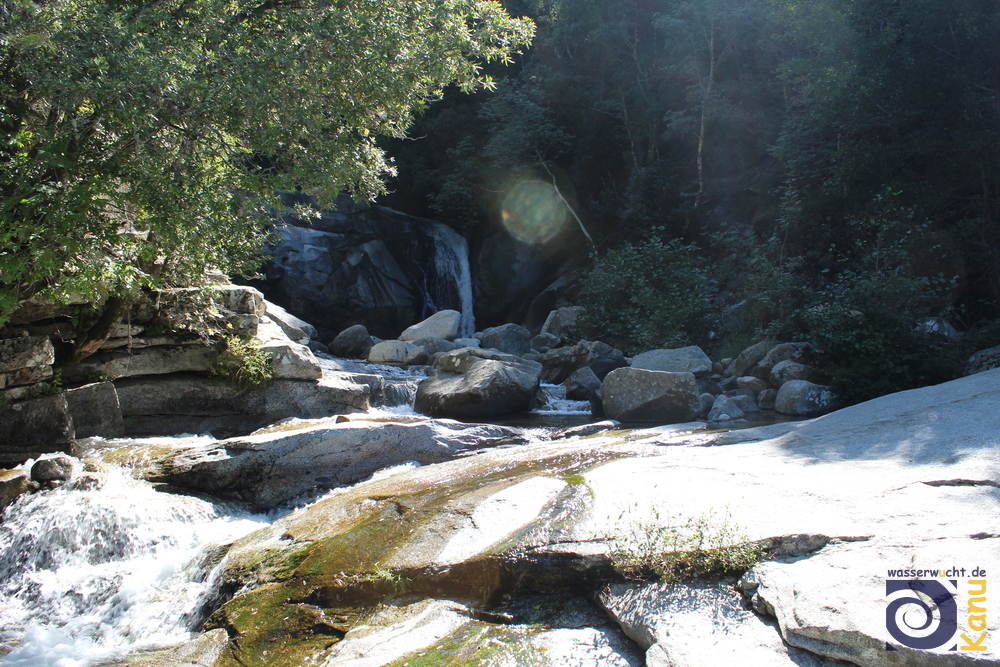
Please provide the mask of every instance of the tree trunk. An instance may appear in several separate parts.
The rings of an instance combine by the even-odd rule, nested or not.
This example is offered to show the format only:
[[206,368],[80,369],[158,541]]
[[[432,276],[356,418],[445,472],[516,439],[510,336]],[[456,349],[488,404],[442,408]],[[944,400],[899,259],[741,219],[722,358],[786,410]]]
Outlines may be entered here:
[[99,319],[84,333],[78,336],[73,345],[68,361],[70,365],[76,364],[97,351],[108,338],[127,312],[131,304],[130,300],[123,297],[114,296],[109,298],[105,304],[104,309]]

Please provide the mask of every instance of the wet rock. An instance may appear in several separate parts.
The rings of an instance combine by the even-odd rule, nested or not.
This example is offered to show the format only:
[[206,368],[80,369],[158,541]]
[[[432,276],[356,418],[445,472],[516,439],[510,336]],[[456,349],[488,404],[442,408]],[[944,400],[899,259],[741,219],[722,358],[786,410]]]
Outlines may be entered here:
[[646,370],[625,367],[609,372],[601,387],[604,411],[609,418],[626,421],[657,421],[663,423],[685,422],[696,418],[700,407],[700,401],[693,374]]
[[62,393],[27,399],[0,409],[0,466],[18,465],[41,454],[59,452],[68,452],[75,435],[74,428],[65,396]]
[[661,349],[645,352],[636,356],[632,360],[631,367],[641,369],[674,372],[687,372],[692,373],[697,377],[704,377],[710,375],[712,368],[712,361],[697,345],[673,349]]
[[325,422],[296,430],[280,430],[225,440],[173,453],[157,462],[151,480],[250,503],[259,510],[267,510],[306,493],[359,481],[379,469],[409,461],[426,464],[449,460],[464,452],[505,442],[519,442],[521,433],[515,429],[489,425],[475,426],[455,422],[430,420],[413,423],[377,423],[354,420],[345,423]]
[[224,629],[210,630],[200,635],[176,648],[139,655],[116,664],[115,667],[212,667],[217,664],[220,659],[229,647],[229,638],[227,633]]
[[330,352],[335,356],[345,358],[367,358],[370,351],[375,343],[364,326],[358,323],[342,331],[333,339],[329,345]]
[[505,354],[498,358],[489,358],[488,351],[471,348],[463,348],[443,354],[438,361],[438,370],[434,376],[424,379],[418,386],[414,410],[424,414],[465,419],[477,419],[530,410],[540,385],[541,364]]
[[[577,331],[577,321],[583,310],[583,306],[571,306],[556,309],[549,313],[541,329],[541,334],[549,334],[559,339],[564,343],[574,343],[578,340]],[[549,347],[556,347],[555,344]]]
[[777,389],[769,388],[760,393],[757,398],[757,406],[762,410],[772,410],[774,409],[778,391]]
[[529,330],[516,324],[506,324],[488,329],[482,332],[477,332],[474,337],[480,340],[482,348],[495,349],[501,352],[520,356],[529,352],[531,348],[530,343],[532,337]]
[[803,380],[792,380],[784,383],[778,391],[775,401],[775,410],[780,413],[797,416],[816,416],[832,411],[836,406],[837,399],[830,387],[819,385]]
[[566,398],[572,400],[589,401],[592,396],[599,390],[602,384],[600,380],[590,367],[584,367],[571,374],[563,384],[566,389]]
[[707,416],[708,422],[721,422],[737,420],[745,417],[744,411],[729,397],[724,395],[716,397]]
[[369,352],[368,359],[369,363],[377,363],[395,365],[407,365],[423,363],[426,359],[426,355],[420,347],[407,342],[396,340],[387,340],[375,344]]
[[584,437],[610,430],[614,430],[621,427],[621,423],[615,420],[602,420],[604,421],[595,422],[565,429],[560,431],[555,438]]
[[44,484],[51,484],[55,482],[61,483],[70,480],[73,476],[77,461],[69,456],[62,455],[48,458],[41,458],[32,465],[30,474],[32,480]]
[[113,438],[122,435],[124,431],[123,417],[117,393],[112,382],[100,382],[86,385],[63,392],[75,427],[75,438],[84,438],[94,436]]
[[17,469],[0,469],[0,512],[13,502],[21,495],[29,491],[30,487],[28,473],[23,470]]
[[424,320],[405,329],[399,336],[399,340],[410,342],[425,338],[438,338],[450,341],[455,339],[459,332],[462,314],[454,310],[441,310]]

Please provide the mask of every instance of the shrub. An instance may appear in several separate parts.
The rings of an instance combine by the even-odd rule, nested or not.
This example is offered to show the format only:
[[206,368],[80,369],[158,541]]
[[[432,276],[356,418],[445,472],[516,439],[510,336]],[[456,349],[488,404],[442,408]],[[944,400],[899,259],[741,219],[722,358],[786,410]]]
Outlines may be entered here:
[[225,349],[210,365],[209,370],[211,374],[227,378],[240,388],[249,389],[263,386],[273,375],[273,369],[270,362],[270,355],[259,349],[252,338],[248,336],[230,336],[224,341]]
[[579,324],[582,335],[608,343],[631,355],[647,350],[664,347],[677,347],[707,340],[715,322],[713,305],[715,287],[692,245],[684,245],[676,240],[664,242],[657,238],[651,238],[637,244],[625,244],[597,261],[587,278],[578,300],[584,308]]

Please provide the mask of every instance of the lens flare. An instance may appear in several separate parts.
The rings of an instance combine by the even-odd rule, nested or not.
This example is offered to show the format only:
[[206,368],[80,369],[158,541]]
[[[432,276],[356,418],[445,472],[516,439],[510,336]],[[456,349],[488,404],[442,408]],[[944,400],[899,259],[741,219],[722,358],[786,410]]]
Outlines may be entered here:
[[553,239],[564,229],[568,216],[567,206],[554,187],[547,183],[535,180],[526,180],[515,185],[504,200],[502,215],[502,221],[508,231],[520,241],[531,244],[543,244]]

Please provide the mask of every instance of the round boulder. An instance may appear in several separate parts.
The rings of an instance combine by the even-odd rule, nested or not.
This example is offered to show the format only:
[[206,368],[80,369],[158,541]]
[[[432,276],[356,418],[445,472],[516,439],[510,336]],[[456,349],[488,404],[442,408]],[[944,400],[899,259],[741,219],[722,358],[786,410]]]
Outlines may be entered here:
[[357,324],[340,332],[329,345],[330,353],[337,357],[346,358],[362,359],[367,357],[375,342],[364,325]]
[[775,402],[775,410],[784,414],[798,416],[817,416],[832,411],[836,406],[836,397],[830,387],[816,384],[803,380],[791,380],[784,383],[778,391]]
[[642,353],[634,357],[631,364],[632,368],[673,372],[685,372],[692,373],[697,377],[707,376],[711,373],[713,364],[710,358],[697,346],[689,346],[681,348],[654,350]]
[[624,421],[654,421],[662,423],[679,423],[693,420],[698,416],[701,404],[694,375],[690,373],[680,373],[648,370],[626,367],[613,370],[606,376],[601,388],[604,411],[608,418]]

